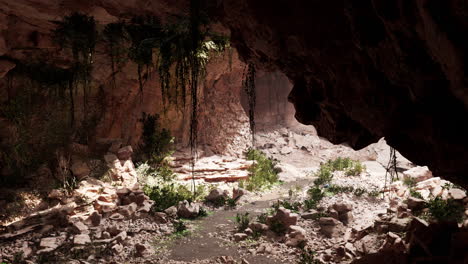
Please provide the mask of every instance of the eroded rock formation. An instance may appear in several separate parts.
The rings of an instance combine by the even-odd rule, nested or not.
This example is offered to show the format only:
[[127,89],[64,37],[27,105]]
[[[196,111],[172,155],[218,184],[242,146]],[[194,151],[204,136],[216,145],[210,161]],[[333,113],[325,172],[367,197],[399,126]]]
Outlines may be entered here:
[[286,74],[295,84],[290,97],[296,108],[296,117],[301,123],[314,125],[320,134],[334,143],[348,142],[355,148],[361,148],[385,136],[388,142],[411,160],[421,164],[428,164],[436,173],[460,182],[466,183],[467,160],[468,132],[467,118],[468,94],[466,74],[467,66],[466,38],[468,6],[462,1],[383,1],[379,0],[353,1],[296,1],[286,3],[281,1],[229,0],[212,7],[214,12],[218,12],[221,22],[230,28],[233,42],[243,59],[253,62],[260,67],[278,69]]

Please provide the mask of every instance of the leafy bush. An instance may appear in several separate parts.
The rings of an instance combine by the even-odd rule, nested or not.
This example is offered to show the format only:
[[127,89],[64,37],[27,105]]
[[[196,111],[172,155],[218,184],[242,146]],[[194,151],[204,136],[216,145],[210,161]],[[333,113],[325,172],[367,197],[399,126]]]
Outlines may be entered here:
[[331,182],[333,178],[333,173],[332,169],[329,166],[325,165],[321,165],[321,166],[318,171],[315,175],[317,177],[319,177],[313,181],[315,185],[319,185],[326,184]]
[[160,127],[159,120],[159,115],[152,115],[144,113],[140,120],[143,124],[142,142],[140,145],[140,150],[143,154],[147,156],[150,161],[151,165],[157,166],[161,164],[166,157],[170,156],[173,152],[173,148],[174,138],[170,134],[169,130]]
[[270,226],[270,230],[279,235],[282,235],[286,233],[287,229],[287,228],[282,222],[277,219],[273,219],[270,223],[269,228]]
[[347,169],[346,168],[345,174],[348,176],[357,176],[361,174],[366,168],[361,162],[357,161],[352,161],[352,166]]
[[191,200],[193,196],[189,189],[183,185],[178,185],[174,183],[169,183],[171,184],[167,184],[160,186],[151,186],[147,185],[143,188],[145,193],[151,200],[155,201],[154,209],[157,211],[162,211],[172,206],[176,206],[180,202],[186,200]]
[[355,193],[353,194],[359,197],[363,195],[365,192],[366,194],[366,190],[362,188],[356,188],[353,193]]
[[353,161],[349,158],[344,158],[338,157],[337,159],[333,160],[329,160],[325,165],[331,169],[333,171],[342,171],[346,169],[351,167],[353,165]]
[[307,191],[308,195],[308,199],[304,200],[304,207],[306,210],[315,209],[320,201],[322,200],[325,195],[320,188],[319,188],[315,186]]
[[319,264],[323,263],[319,260],[318,260],[315,258],[316,254],[313,250],[309,249],[304,249],[301,253],[298,262],[298,264]]
[[278,200],[277,202],[273,204],[273,208],[277,210],[279,207],[283,207],[286,209],[288,209],[294,212],[298,212],[302,206],[302,203],[297,201],[292,202],[294,201],[282,200]]
[[249,160],[254,160],[255,162],[249,169],[249,178],[245,181],[240,181],[239,186],[246,189],[250,191],[255,191],[270,187],[274,184],[278,182],[278,173],[281,171],[276,167],[277,161],[267,157],[264,153],[258,150],[253,149],[249,149],[246,154],[246,158]]
[[408,177],[404,177],[403,181],[404,185],[405,185],[410,188],[415,186],[416,184],[416,180],[414,178]]
[[327,188],[327,192],[329,192],[333,194],[344,193],[352,193],[354,191],[354,187],[350,186],[343,186],[332,184]]
[[419,198],[419,199],[423,199],[422,195],[418,192],[411,188],[409,190],[411,198],[412,197]]
[[440,221],[454,221],[461,222],[463,218],[464,210],[463,205],[459,203],[452,199],[444,200],[440,197],[435,198],[428,201],[428,205],[429,213],[430,217]]
[[241,213],[237,213],[235,219],[237,225],[237,229],[241,232],[248,228],[249,222],[250,224],[250,220],[249,213],[247,212],[243,214]]
[[267,217],[269,216],[269,213],[261,213],[261,214],[257,216],[257,220],[259,223],[266,224]]

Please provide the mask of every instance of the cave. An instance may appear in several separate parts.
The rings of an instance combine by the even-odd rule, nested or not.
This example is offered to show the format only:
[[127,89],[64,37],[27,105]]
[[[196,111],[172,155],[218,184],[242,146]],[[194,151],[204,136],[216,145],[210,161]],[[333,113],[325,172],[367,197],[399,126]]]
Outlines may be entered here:
[[48,0],[0,0],[0,264],[49,263],[314,263],[468,263],[468,162],[468,66],[468,3],[462,0],[444,1],[363,0],[359,1],[171,0],[112,0],[90,1]]

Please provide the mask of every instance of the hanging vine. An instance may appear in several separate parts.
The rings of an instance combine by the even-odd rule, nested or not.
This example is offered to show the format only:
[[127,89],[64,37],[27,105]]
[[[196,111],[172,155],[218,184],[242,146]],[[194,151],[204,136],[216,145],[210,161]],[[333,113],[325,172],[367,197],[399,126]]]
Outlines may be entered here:
[[249,63],[244,71],[243,84],[243,86],[248,98],[249,112],[249,123],[252,135],[252,147],[256,146],[255,145],[255,116],[256,96],[255,81],[256,73],[255,66],[253,63]]
[[385,181],[384,186],[384,190],[386,189],[387,181],[387,177],[390,176],[390,181],[392,182],[399,179],[397,168],[397,160],[396,149],[392,147],[390,147],[390,154],[389,161],[386,167]]
[[[74,91],[74,87],[81,81],[83,90],[83,100],[85,117],[87,107],[89,83],[90,74],[92,69],[93,57],[97,40],[98,34],[94,17],[78,13],[74,13],[69,16],[65,16],[62,21],[55,22],[58,26],[53,32],[53,40],[63,48],[70,49],[73,57],[73,64],[71,72],[74,73],[69,84],[69,89]],[[71,96],[73,97],[73,92],[70,92]],[[73,98],[70,99],[74,102]]]
[[[131,19],[130,24],[126,25],[126,29],[130,37],[132,44],[129,51],[129,58],[137,64],[138,82],[139,80],[140,91],[143,92],[144,81],[146,81],[153,64],[153,49],[158,48],[162,37],[162,28],[159,18],[152,16],[137,16]],[[144,68],[147,69],[144,75],[143,72]]]
[[120,65],[124,61],[124,57],[126,54],[125,43],[128,39],[127,34],[125,30],[125,25],[122,21],[117,23],[111,23],[106,25],[103,31],[103,38],[107,45],[107,49],[106,51],[108,54],[110,59],[112,72],[112,77],[114,88],[117,86],[115,76]]

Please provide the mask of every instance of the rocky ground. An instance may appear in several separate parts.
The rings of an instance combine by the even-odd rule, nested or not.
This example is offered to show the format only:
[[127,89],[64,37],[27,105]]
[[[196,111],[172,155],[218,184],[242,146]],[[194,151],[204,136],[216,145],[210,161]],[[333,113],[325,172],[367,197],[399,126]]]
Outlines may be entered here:
[[[279,162],[281,184],[263,192],[253,193],[238,188],[237,180],[246,178],[252,162],[237,158],[202,154],[195,167],[196,185],[205,184],[210,186],[211,191],[206,201],[215,201],[221,197],[236,199],[236,207],[210,207],[210,203],[204,205],[197,203],[182,203],[163,212],[152,212],[153,202],[142,191],[131,156],[132,147],[112,148],[104,158],[109,168],[110,182],[104,182],[91,177],[83,177],[77,188],[69,193],[57,189],[49,193],[47,210],[38,210],[12,223],[2,226],[0,237],[0,262],[11,263],[297,263],[302,259],[303,263],[376,263],[366,259],[370,256],[391,252],[395,256],[405,256],[409,252],[415,257],[442,256],[443,260],[466,260],[466,251],[443,251],[436,245],[453,243],[452,248],[467,248],[467,232],[452,225],[449,229],[440,229],[424,219],[428,209],[423,209],[425,202],[436,197],[451,199],[465,207],[465,222],[458,227],[467,226],[468,202],[465,191],[433,175],[427,168],[415,166],[403,157],[397,156],[400,180],[391,182],[385,169],[391,152],[383,140],[360,151],[355,151],[344,145],[334,145],[316,136],[304,126],[258,133],[256,145]],[[355,177],[336,170],[330,184],[362,190],[362,193],[353,192],[327,193],[315,209],[305,210],[303,206],[293,211],[280,207],[276,210],[270,208],[279,200],[301,202],[308,198],[307,191],[314,186],[315,173],[322,163],[340,157],[348,157],[362,162],[367,169]],[[190,182],[190,156],[181,150],[174,155],[172,166],[180,182]],[[190,218],[198,215],[201,207],[207,208],[208,216],[184,221],[188,229],[182,232],[175,232],[179,217]],[[246,213],[251,221],[240,231],[235,220],[237,215]],[[73,170],[78,174],[89,174],[89,168],[77,166]],[[412,186],[404,183],[404,178],[411,179]],[[261,222],[258,216],[269,212]],[[444,230],[444,237],[437,236]]]

